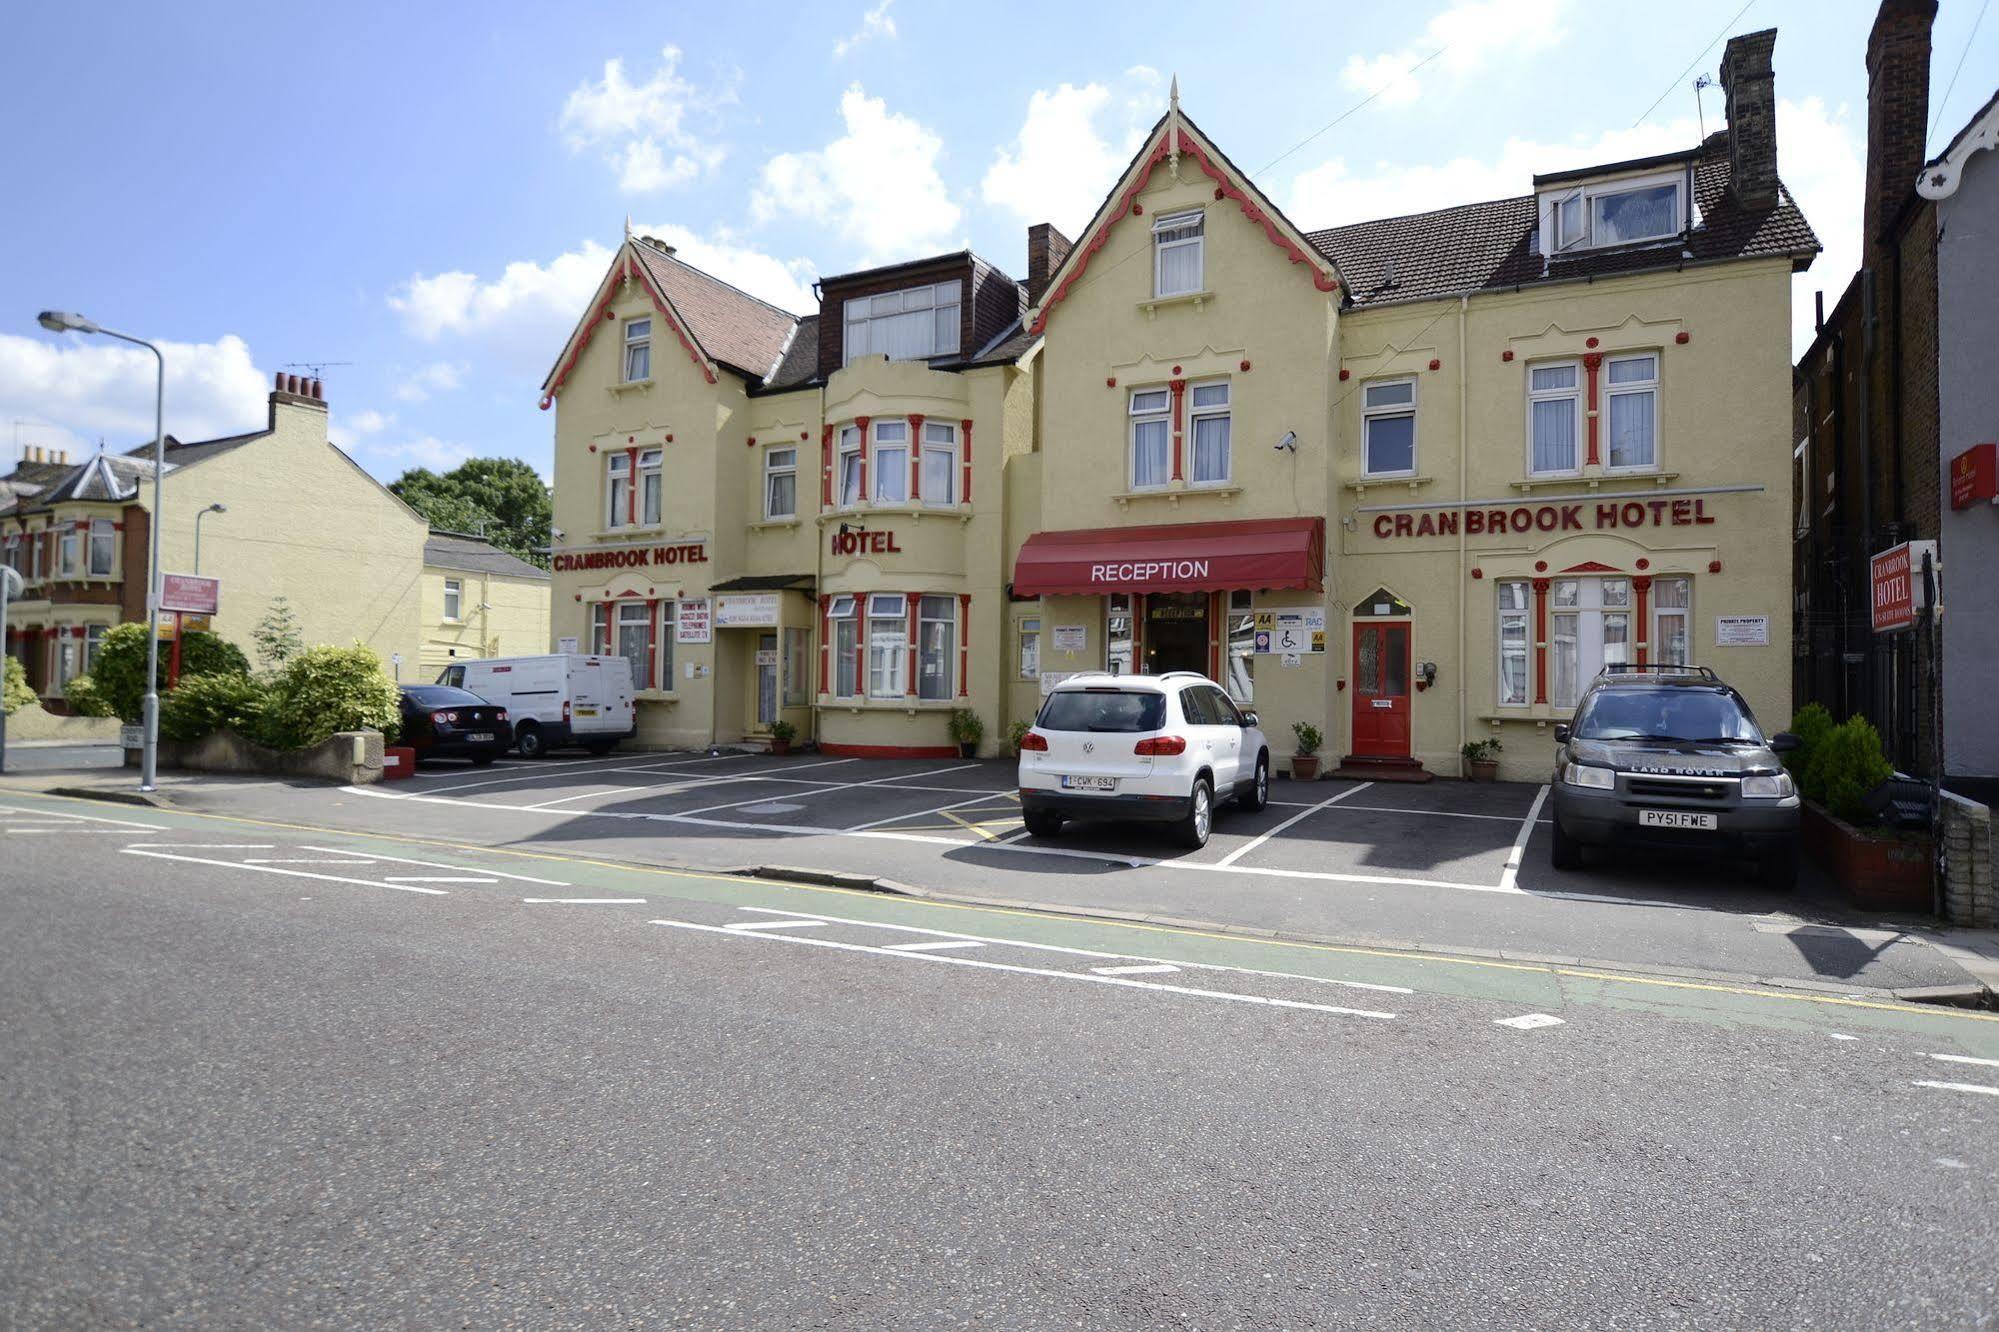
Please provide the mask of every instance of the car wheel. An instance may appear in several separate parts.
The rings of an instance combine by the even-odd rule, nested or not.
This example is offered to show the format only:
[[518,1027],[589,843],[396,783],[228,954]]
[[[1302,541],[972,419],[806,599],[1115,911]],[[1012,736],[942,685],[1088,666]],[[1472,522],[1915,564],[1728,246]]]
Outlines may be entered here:
[[1023,820],[1026,830],[1031,836],[1051,838],[1059,835],[1063,825],[1063,819],[1058,815],[1051,812],[1038,810],[1028,810],[1023,813]]
[[1584,863],[1583,846],[1566,833],[1558,817],[1552,822],[1550,860],[1554,869],[1566,871],[1581,869]]
[[547,746],[538,726],[528,722],[517,729],[515,744],[518,751],[523,758],[533,759],[545,757],[547,753]]
[[1269,804],[1269,759],[1267,753],[1258,754],[1253,778],[1244,791],[1238,797],[1238,804],[1244,809],[1252,812],[1262,810]]
[[1766,854],[1760,861],[1757,868],[1758,881],[1767,891],[1787,893],[1795,889],[1799,868],[1799,849],[1796,843],[1791,843],[1781,850]]
[[1194,783],[1187,815],[1178,824],[1178,837],[1182,844],[1192,849],[1202,849],[1208,842],[1212,827],[1213,799],[1209,779],[1200,776]]

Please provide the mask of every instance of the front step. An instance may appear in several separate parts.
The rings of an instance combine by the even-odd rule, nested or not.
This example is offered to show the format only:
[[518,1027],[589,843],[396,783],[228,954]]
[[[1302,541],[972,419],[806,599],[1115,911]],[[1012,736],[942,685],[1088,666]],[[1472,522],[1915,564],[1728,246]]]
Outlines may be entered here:
[[1341,759],[1339,764],[1328,776],[1352,780],[1396,783],[1426,783],[1435,779],[1435,775],[1424,768],[1412,757],[1397,757],[1363,756],[1350,754]]

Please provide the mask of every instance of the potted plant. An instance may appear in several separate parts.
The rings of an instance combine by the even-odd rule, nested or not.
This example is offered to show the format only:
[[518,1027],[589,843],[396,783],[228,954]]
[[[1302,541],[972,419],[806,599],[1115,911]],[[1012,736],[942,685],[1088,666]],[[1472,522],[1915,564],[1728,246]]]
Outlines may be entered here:
[[1018,758],[1020,754],[1022,742],[1025,736],[1032,727],[1032,723],[1026,720],[1015,720],[1009,728],[1009,739],[1013,757]]
[[1858,714],[1836,725],[1819,705],[1808,705],[1795,716],[1791,734],[1796,737],[1783,757],[1803,797],[1799,831],[1804,853],[1837,881],[1855,905],[1868,910],[1927,912],[1933,908],[1933,847],[1927,831],[1875,827],[1863,797],[1894,775],[1873,725]]
[[1318,779],[1320,762],[1317,752],[1323,743],[1323,733],[1316,727],[1306,722],[1296,722],[1293,727],[1297,748],[1291,760],[1291,774],[1293,779],[1299,781],[1309,781]]
[[1465,763],[1469,779],[1476,782],[1493,782],[1496,778],[1498,762],[1496,756],[1503,748],[1499,738],[1494,737],[1466,742],[1460,750]]
[[975,758],[978,746],[984,735],[983,722],[975,712],[965,708],[954,708],[950,715],[948,727],[952,739],[957,743],[961,758]]
[[772,722],[769,728],[770,744],[770,752],[774,755],[787,755],[790,751],[791,745],[796,735],[796,727],[790,722],[781,719]]

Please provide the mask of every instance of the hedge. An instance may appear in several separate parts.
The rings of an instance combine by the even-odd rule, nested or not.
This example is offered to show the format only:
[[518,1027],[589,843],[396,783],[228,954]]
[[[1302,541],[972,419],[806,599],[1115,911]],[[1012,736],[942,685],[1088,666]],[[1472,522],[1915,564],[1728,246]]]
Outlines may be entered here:
[[278,748],[303,748],[317,743],[337,732],[374,729],[393,741],[400,730],[399,692],[375,651],[359,643],[349,647],[316,646],[291,658],[273,677],[263,710],[259,739]]
[[240,674],[183,675],[177,686],[161,698],[160,733],[166,740],[193,741],[223,728],[254,738],[262,733],[267,689],[251,677]]
[[[128,622],[108,630],[89,674],[95,691],[112,714],[129,723],[142,718],[149,627],[142,623]],[[212,634],[198,631],[182,634],[180,653],[181,675],[248,675],[250,663],[238,647]],[[159,684],[163,694],[172,651],[171,643],[161,642],[159,656]]]
[[4,658],[4,669],[0,671],[0,706],[8,716],[37,701],[37,696],[27,682],[25,668],[19,659],[9,655]]

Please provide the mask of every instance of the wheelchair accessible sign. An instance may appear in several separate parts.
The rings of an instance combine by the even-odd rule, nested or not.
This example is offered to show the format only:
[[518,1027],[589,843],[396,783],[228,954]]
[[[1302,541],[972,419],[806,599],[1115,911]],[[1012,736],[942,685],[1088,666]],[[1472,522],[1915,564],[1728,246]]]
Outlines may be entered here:
[[1326,612],[1321,606],[1307,608],[1260,610],[1253,613],[1254,653],[1260,655],[1324,653],[1326,646]]

